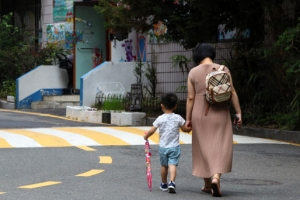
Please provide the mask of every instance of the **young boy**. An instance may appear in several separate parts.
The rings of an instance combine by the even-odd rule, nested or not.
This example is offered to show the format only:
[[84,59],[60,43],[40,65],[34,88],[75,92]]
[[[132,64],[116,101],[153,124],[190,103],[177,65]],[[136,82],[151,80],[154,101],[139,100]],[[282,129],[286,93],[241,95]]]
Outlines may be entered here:
[[[162,182],[159,188],[163,191],[167,191],[170,193],[176,193],[175,179],[176,177],[176,168],[179,162],[180,155],[179,136],[179,127],[182,131],[187,132],[191,131],[191,129],[185,127],[185,121],[180,115],[173,113],[177,106],[178,99],[175,93],[167,93],[162,96],[161,103],[161,108],[164,113],[155,120],[150,130],[145,133],[144,138],[146,141],[159,127],[159,135],[160,139],[159,148],[159,152],[161,168],[161,176]],[[167,183],[168,169],[170,173],[170,180],[168,184]]]

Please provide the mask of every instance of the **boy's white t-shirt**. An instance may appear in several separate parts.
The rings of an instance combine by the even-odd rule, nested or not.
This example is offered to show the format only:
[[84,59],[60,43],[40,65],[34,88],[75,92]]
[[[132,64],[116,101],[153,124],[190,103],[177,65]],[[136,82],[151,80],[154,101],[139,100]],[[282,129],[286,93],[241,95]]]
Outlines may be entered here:
[[179,128],[183,125],[185,124],[185,120],[179,115],[174,113],[169,113],[171,114],[164,114],[160,116],[153,122],[153,126],[159,129],[160,141],[160,147],[167,148],[175,147],[179,145]]

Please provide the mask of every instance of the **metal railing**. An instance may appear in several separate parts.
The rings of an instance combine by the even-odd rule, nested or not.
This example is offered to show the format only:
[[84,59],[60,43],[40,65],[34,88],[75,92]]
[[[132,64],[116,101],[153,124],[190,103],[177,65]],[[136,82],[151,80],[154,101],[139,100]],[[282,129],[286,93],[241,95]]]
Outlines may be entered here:
[[[132,103],[132,98],[130,92],[125,95],[117,95],[115,94],[113,95],[101,93],[97,93],[95,99],[95,106],[98,110],[115,111],[131,111],[130,106]],[[144,96],[143,95],[141,103],[140,101],[141,106],[141,110],[134,110],[134,112],[145,112],[148,117],[156,117],[162,114],[163,113],[161,109],[161,101],[160,96],[155,97],[149,96]],[[174,112],[180,115],[184,118],[185,118],[185,116],[186,102],[181,100],[178,102],[176,110]]]

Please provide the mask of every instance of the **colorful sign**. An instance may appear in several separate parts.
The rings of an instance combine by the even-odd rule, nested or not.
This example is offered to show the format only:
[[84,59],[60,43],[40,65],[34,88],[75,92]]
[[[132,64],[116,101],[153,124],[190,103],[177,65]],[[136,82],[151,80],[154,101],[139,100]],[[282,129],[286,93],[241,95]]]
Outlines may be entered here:
[[53,0],[53,20],[54,22],[61,21],[67,21],[68,18],[72,18],[73,17],[73,13],[74,1],[76,0]]

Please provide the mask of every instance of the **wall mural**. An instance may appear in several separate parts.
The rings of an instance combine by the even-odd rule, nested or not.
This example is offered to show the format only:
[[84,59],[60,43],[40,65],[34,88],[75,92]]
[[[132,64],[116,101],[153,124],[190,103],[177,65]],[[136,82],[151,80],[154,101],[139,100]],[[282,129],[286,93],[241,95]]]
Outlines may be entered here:
[[83,20],[79,18],[75,18],[75,20],[82,22],[86,24],[86,26],[84,30],[77,30],[73,31],[73,28],[74,24],[72,20],[68,20],[67,22],[59,23],[47,24],[46,27],[46,41],[50,43],[53,43],[58,44],[59,47],[66,49],[73,49],[75,43],[79,42],[88,43],[94,40],[94,34],[93,30],[91,30],[93,27],[91,23],[89,23],[85,20]]
[[53,0],[53,21],[55,22],[62,21],[66,21],[71,18],[73,18],[74,8],[73,10],[74,4],[74,2],[79,2],[94,1],[92,0]]
[[218,27],[218,37],[217,39],[218,41],[231,40],[237,39],[238,37],[249,38],[250,36],[250,30],[248,29],[242,32],[241,32],[235,28],[235,29],[226,31],[225,26],[227,25],[223,24],[220,24]]
[[64,48],[65,48],[65,23],[57,23],[53,24],[47,24],[46,27],[46,38],[47,42],[52,43],[54,43],[58,45],[59,47]]
[[129,40],[125,40],[123,44],[122,42],[122,47],[124,47],[126,54],[126,58],[125,62],[131,62],[136,60],[136,56],[133,56],[133,51],[132,53],[133,49],[132,42],[133,40],[131,39]]
[[68,18],[72,18],[73,16],[73,9],[74,1],[76,0],[53,0],[53,20],[54,22],[61,21],[67,21]]

